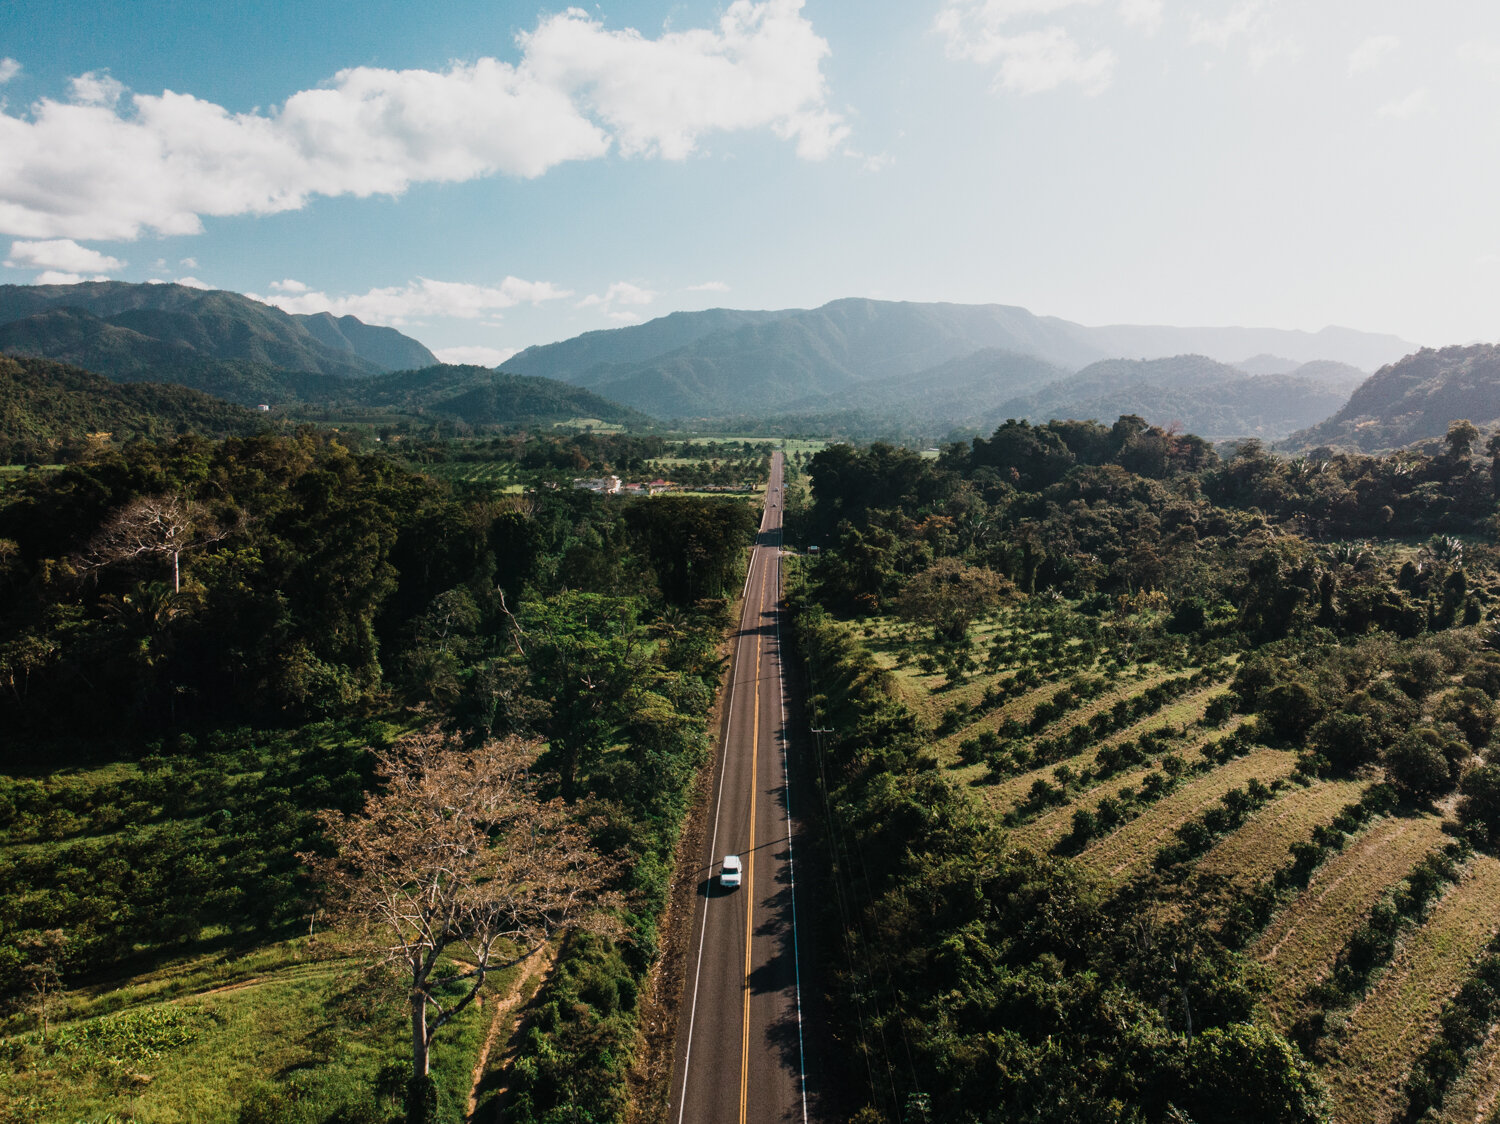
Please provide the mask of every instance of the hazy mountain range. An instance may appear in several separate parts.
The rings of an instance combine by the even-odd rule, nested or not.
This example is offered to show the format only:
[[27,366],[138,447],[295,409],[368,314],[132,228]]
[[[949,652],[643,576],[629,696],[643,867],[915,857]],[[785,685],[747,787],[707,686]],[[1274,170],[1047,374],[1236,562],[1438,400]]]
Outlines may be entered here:
[[1008,306],[935,304],[846,299],[814,309],[759,313],[730,312],[678,313],[643,325],[587,334],[568,341],[528,349],[506,361],[505,370],[571,382],[659,417],[706,418],[799,412],[859,391],[864,410],[880,410],[882,400],[909,397],[900,380],[948,395],[949,380],[983,391],[989,369],[1017,395],[1053,380],[1044,368],[1032,368],[1032,385],[1023,387],[1017,357],[1028,357],[1065,376],[1106,358],[1161,358],[1195,352],[1224,363],[1272,353],[1284,362],[1336,361],[1368,372],[1416,349],[1398,337],[1331,328],[1315,333],[1246,328],[1090,327]]
[[1488,346],[1422,351],[1396,337],[1331,328],[1315,333],[1243,328],[1089,327],[1013,307],[842,300],[811,310],[678,312],[638,326],[596,332],[520,352],[498,370],[437,364],[428,348],[397,331],[327,314],[294,316],[239,294],[175,286],[104,282],[62,286],[0,286],[0,352],[58,360],[124,382],[156,382],[189,387],[244,406],[265,403],[294,415],[354,420],[406,416],[483,426],[539,424],[583,416],[637,426],[672,418],[763,432],[812,432],[934,440],[956,431],[988,432],[1007,417],[1112,419],[1127,412],[1213,438],[1253,436],[1376,450],[1441,435],[1454,417],[1500,422],[1500,356]]
[[[477,367],[440,365],[427,347],[391,328],[367,325],[352,316],[292,315],[239,294],[177,286],[101,282],[59,286],[0,286],[0,352],[16,357],[45,358],[103,375],[119,383],[167,384],[194,389],[243,406],[272,405],[279,413],[308,407],[350,418],[366,413],[450,419],[477,426],[539,424],[579,417],[639,425],[650,419],[579,387]],[[60,417],[88,418],[95,429],[111,429],[94,413],[54,399],[45,406]],[[97,385],[76,378],[54,365],[62,391],[87,394]],[[106,396],[134,419],[153,398]],[[166,417],[175,423],[193,417],[177,395]]]

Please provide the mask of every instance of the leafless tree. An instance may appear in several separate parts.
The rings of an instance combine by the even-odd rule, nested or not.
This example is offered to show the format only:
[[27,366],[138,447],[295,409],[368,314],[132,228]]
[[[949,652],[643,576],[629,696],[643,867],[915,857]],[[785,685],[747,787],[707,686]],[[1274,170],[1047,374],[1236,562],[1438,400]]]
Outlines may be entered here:
[[381,791],[368,797],[360,814],[324,813],[323,822],[333,856],[303,855],[324,889],[329,910],[369,938],[372,959],[395,970],[409,997],[413,1079],[425,1079],[434,1035],[473,1001],[489,973],[525,959],[564,926],[609,927],[602,910],[613,903],[603,888],[612,870],[590,845],[586,832],[560,801],[541,801],[529,773],[538,745],[512,736],[464,753],[436,733],[424,733],[377,755]]
[[181,557],[184,552],[218,542],[237,528],[216,526],[202,505],[169,494],[137,497],[115,513],[76,558],[82,569],[95,569],[118,564],[171,559],[174,592],[181,592]]

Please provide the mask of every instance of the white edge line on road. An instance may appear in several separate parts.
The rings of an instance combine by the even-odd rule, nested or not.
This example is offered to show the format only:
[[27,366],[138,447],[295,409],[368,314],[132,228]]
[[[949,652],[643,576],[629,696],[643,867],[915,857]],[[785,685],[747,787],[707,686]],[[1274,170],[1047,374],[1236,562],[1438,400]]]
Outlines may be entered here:
[[[789,770],[787,749],[788,733],[786,720],[785,675],[780,628],[782,592],[782,564],[779,540],[776,559],[778,604],[775,619],[777,647],[778,680],[782,722],[782,747],[788,851],[788,864],[792,905],[792,932],[794,956],[794,972],[799,1052],[799,1081],[803,1123],[807,1124],[808,1118],[803,1024],[800,991],[800,961],[796,909],[796,894]],[[778,539],[784,541],[784,529]]]
[[709,883],[705,903],[695,970],[688,1037],[684,1058],[684,1071],[679,1105],[678,1124],[682,1124],[684,1119],[696,1010],[706,932],[708,909],[707,903],[712,897],[713,876],[712,872],[722,805],[724,778],[727,771],[727,757],[730,729],[735,698],[736,678],[739,668],[740,649],[743,645],[744,603],[759,546],[752,546],[742,601],[742,614],[740,622],[741,636],[736,645],[729,686],[729,696],[721,746],[721,763],[709,857]]

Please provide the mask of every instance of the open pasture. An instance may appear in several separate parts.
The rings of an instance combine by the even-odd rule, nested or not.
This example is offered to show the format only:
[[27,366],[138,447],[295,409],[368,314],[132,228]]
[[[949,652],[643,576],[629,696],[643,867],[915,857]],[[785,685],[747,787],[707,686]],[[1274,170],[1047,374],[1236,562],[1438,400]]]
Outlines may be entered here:
[[1290,774],[1295,766],[1295,755],[1280,749],[1262,748],[1191,781],[1153,805],[1137,817],[1083,852],[1080,858],[1084,865],[1103,877],[1118,878],[1151,859],[1159,848],[1170,841],[1174,831],[1217,801],[1231,789],[1240,787],[1253,778],[1268,785]]
[[1431,1033],[1443,1002],[1461,983],[1472,960],[1500,927],[1500,860],[1488,855],[1476,855],[1461,880],[1443,896],[1421,927],[1407,938],[1393,962],[1364,1001],[1356,1008],[1327,1050],[1333,1057],[1324,1069],[1339,1123],[1391,1121],[1404,1104],[1399,1092],[1407,1072]]
[[1440,819],[1431,815],[1407,815],[1382,818],[1318,870],[1305,890],[1275,917],[1250,952],[1267,966],[1277,983],[1269,995],[1272,1008],[1286,1026],[1293,1021],[1304,993],[1329,971],[1346,940],[1385,891],[1406,875],[1420,858],[1445,842]]
[[[384,973],[368,974],[338,938],[316,934],[233,954],[211,954],[170,962],[145,975],[64,994],[44,1049],[37,1030],[5,1040],[13,1061],[0,1074],[0,1121],[96,1120],[98,1105],[109,1103],[116,1119],[151,1124],[233,1124],[247,1098],[282,1112],[264,1119],[319,1119],[338,1110],[364,1108],[380,1070],[402,1060],[407,1047],[401,995]],[[444,1104],[463,1105],[468,1099],[471,1074],[487,1027],[486,1009],[470,1007],[435,1044],[433,1068]],[[498,996],[522,969],[492,975],[485,994]],[[293,1102],[317,1111],[317,1116],[286,1115]]]
[[1271,803],[1253,814],[1243,826],[1216,844],[1197,864],[1199,871],[1228,876],[1243,885],[1249,885],[1270,875],[1287,860],[1288,848],[1295,842],[1310,838],[1314,828],[1330,821],[1347,805],[1358,800],[1372,781],[1356,779],[1315,781],[1307,787],[1291,786]]

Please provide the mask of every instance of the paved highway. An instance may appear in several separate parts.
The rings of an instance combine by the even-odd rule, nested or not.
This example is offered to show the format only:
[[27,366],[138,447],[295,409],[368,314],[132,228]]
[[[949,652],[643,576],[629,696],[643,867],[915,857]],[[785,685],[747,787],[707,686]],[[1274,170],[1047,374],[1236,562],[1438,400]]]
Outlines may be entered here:
[[[748,571],[742,617],[737,635],[706,850],[702,853],[685,988],[675,1050],[669,1119],[674,1124],[753,1124],[810,1120],[801,989],[807,949],[799,947],[796,918],[807,906],[797,897],[793,813],[810,794],[790,788],[779,622],[783,459],[779,452],[773,458],[765,512]],[[737,853],[745,865],[742,887],[723,889],[716,878],[722,858]]]

